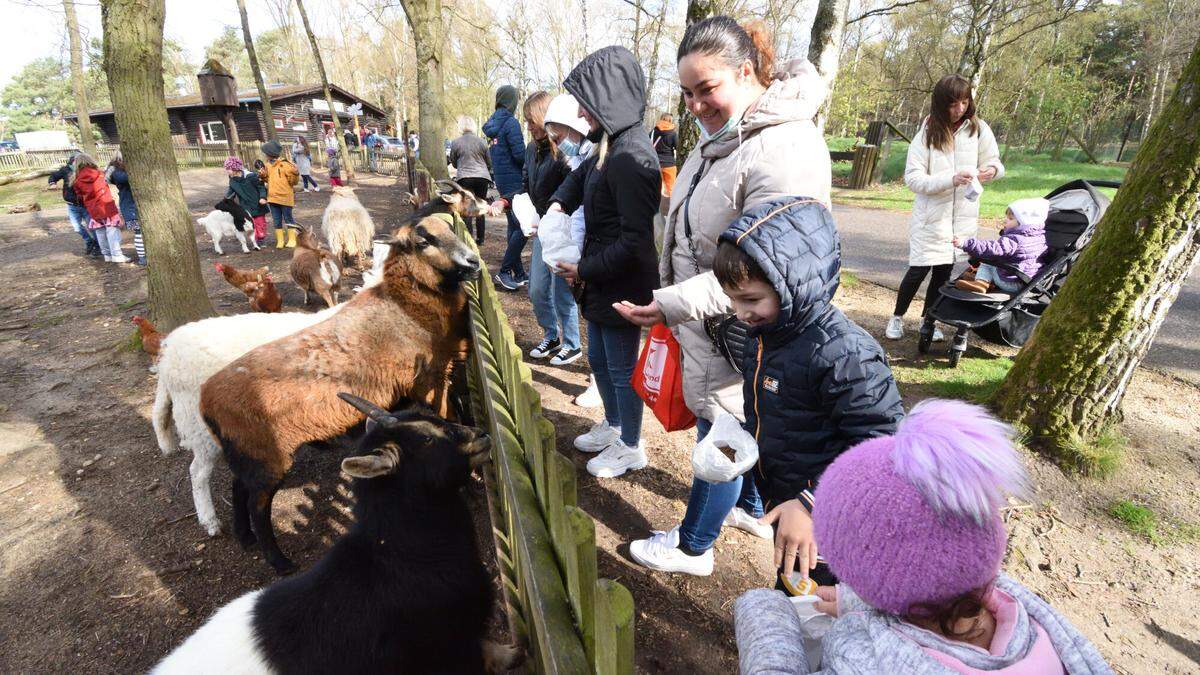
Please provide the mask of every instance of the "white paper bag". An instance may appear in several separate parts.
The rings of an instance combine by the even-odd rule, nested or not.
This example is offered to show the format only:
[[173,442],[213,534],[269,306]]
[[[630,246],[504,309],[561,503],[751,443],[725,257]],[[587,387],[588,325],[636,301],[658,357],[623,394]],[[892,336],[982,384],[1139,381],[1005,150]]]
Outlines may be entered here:
[[[693,448],[692,463],[695,477],[710,483],[728,482],[740,476],[752,467],[758,461],[758,451],[757,444],[752,435],[745,431],[738,420],[728,413],[723,413],[714,421],[711,431]],[[734,450],[734,461],[730,460],[725,453],[718,449],[719,445]]]
[[539,217],[535,208],[528,194],[522,193],[514,196],[511,207],[520,225],[523,234],[527,237],[532,235],[535,227],[538,225]]
[[537,236],[540,242],[543,260],[553,270],[559,262],[577,264],[581,254],[580,247],[574,242],[570,232],[571,227],[570,218],[565,214],[559,211],[551,210],[542,218],[538,227]]
[[982,185],[976,175],[966,187],[966,190],[963,197],[968,201],[974,202],[977,201],[984,191]]
[[800,620],[801,629],[805,652],[809,662],[810,670],[814,672],[820,668],[822,653],[822,646],[823,638],[834,622],[834,618],[816,609],[814,604],[821,599],[816,594],[789,598]]

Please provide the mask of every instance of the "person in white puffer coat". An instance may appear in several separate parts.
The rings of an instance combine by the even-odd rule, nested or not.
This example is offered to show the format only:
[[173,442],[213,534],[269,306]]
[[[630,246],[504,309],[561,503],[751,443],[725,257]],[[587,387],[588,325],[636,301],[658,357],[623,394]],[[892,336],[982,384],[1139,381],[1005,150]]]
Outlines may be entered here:
[[[885,338],[897,339],[903,338],[903,317],[926,276],[930,276],[925,298],[926,312],[936,297],[939,289],[949,280],[956,255],[953,238],[965,239],[976,236],[978,228],[979,201],[969,198],[971,183],[976,177],[981,184],[1002,177],[1004,172],[994,134],[988,125],[977,117],[970,82],[960,75],[948,75],[934,86],[930,115],[914,137],[909,147],[904,177],[906,186],[916,194],[909,229],[909,267],[899,287],[894,311],[885,328]],[[936,328],[932,339],[939,341],[944,338]],[[966,256],[957,252],[957,259],[964,260]]]

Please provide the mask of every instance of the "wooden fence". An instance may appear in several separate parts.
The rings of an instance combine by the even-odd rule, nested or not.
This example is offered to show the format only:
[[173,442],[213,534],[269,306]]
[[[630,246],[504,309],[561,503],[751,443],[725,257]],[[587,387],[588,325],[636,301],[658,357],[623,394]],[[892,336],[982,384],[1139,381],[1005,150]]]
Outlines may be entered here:
[[[60,150],[5,153],[0,155],[0,175],[49,172],[63,165],[75,150],[65,149]],[[229,154],[227,145],[172,145],[178,167],[185,168],[221,167]],[[387,155],[380,154],[374,164],[378,172],[390,175],[401,175],[407,170],[403,154]],[[260,150],[261,143],[257,141],[239,142],[238,154],[249,168],[255,160],[262,157]],[[120,146],[99,144],[96,150],[97,163],[103,168],[111,159]],[[351,159],[357,171],[368,171],[368,156],[365,148],[350,149]],[[327,163],[323,149],[315,144],[312,149],[314,167],[325,168]]]
[[[536,673],[623,675],[634,671],[634,604],[630,592],[617,582],[597,578],[594,520],[577,506],[576,466],[556,450],[554,426],[542,415],[541,401],[485,266],[480,281],[468,286],[472,349],[467,367],[475,422],[491,434],[493,460],[485,477],[504,602],[512,634],[527,646],[530,668]],[[472,241],[459,222],[458,235]]]

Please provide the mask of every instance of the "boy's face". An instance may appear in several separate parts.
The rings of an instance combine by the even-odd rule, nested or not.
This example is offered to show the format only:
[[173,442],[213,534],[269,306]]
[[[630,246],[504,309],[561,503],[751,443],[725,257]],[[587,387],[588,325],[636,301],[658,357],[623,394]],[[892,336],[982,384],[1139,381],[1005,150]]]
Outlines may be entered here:
[[780,300],[778,294],[771,285],[763,281],[754,279],[749,279],[744,281],[736,287],[722,286],[732,302],[733,309],[738,319],[752,326],[763,326],[771,324],[777,320],[780,309]]

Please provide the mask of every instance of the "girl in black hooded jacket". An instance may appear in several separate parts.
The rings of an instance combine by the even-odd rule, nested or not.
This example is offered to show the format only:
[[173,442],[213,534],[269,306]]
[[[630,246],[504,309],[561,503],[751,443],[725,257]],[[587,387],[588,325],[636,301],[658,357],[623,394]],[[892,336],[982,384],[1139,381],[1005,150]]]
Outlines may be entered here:
[[644,74],[632,53],[620,46],[609,46],[582,59],[564,82],[564,88],[579,101],[581,115],[591,126],[590,140],[598,144],[598,151],[570,174],[555,193],[549,208],[571,213],[582,203],[586,223],[585,240],[579,265],[560,264],[559,274],[575,284],[582,313],[587,322],[588,358],[604,403],[605,420],[574,441],[579,450],[601,453],[587,463],[588,472],[598,477],[613,477],[648,464],[640,438],[643,404],[629,383],[638,358],[640,328],[622,318],[611,305],[625,299],[641,305],[649,302],[658,284],[656,252],[653,234],[653,219],[658,210],[661,182],[657,157],[641,124],[646,108]]

